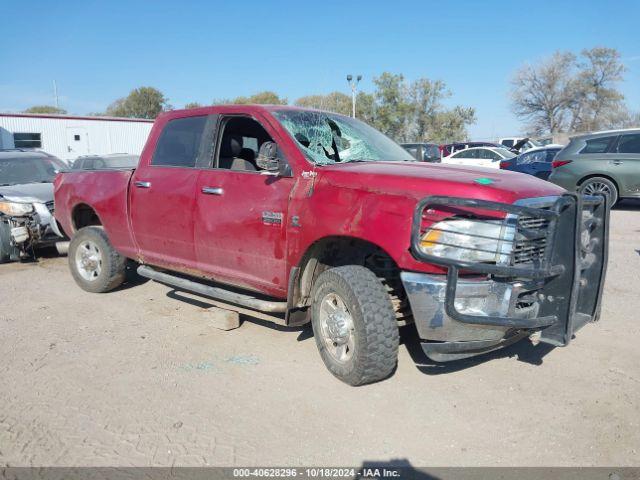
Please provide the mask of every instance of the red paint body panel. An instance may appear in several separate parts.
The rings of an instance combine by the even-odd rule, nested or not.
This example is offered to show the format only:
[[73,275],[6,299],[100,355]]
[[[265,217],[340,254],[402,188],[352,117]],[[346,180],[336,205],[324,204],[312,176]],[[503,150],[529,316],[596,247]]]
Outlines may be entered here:
[[[376,162],[315,166],[308,162],[293,140],[269,111],[295,107],[230,105],[164,113],[157,119],[133,176],[128,172],[79,172],[59,174],[55,182],[56,217],[68,235],[73,235],[72,212],[78,204],[87,204],[96,211],[115,248],[126,256],[152,264],[194,273],[282,298],[286,297],[290,270],[299,264],[307,250],[320,239],[338,236],[355,237],[376,244],[390,255],[401,269],[442,274],[441,268],[415,260],[409,250],[412,214],[417,202],[428,195],[446,195],[511,203],[519,199],[561,194],[563,189],[531,176],[508,171],[426,163]],[[225,113],[249,115],[260,121],[282,150],[293,171],[293,178],[267,176],[256,173],[209,169],[184,169],[149,166],[162,127],[172,118]],[[224,196],[202,195],[202,187],[223,187]],[[282,224],[264,222],[264,212],[282,214]],[[152,188],[147,191],[129,185],[138,180],[152,182]],[[489,186],[474,183],[480,177],[489,177],[494,181]],[[295,215],[299,226],[291,222]]]

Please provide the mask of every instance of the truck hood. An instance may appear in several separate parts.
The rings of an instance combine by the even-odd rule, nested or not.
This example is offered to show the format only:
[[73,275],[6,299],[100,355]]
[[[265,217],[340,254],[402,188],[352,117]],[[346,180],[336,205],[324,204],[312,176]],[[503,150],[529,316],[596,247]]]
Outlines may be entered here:
[[377,162],[369,162],[338,164],[321,167],[317,170],[320,176],[332,185],[343,188],[355,188],[383,194],[411,196],[417,199],[430,195],[444,195],[497,201],[507,203],[512,203],[519,199],[563,194],[564,189],[555,185],[532,176],[516,172],[487,168],[417,162]]
[[53,183],[30,183],[25,184],[6,186],[0,186],[0,197],[5,200],[14,202],[27,203],[45,203],[53,201]]

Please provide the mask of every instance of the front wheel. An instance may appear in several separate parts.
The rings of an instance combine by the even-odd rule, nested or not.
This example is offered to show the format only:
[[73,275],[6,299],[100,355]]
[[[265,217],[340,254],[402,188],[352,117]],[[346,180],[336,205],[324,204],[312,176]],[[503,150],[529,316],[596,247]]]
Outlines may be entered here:
[[618,199],[618,191],[614,183],[608,179],[603,177],[593,177],[586,180],[580,187],[580,193],[588,195],[596,195],[605,194],[609,199],[609,206],[614,206]]
[[312,295],[312,325],[317,346],[324,363],[332,374],[347,384],[355,386],[382,380],[393,372],[397,363],[399,336],[397,322],[389,296],[380,280],[368,268],[353,265],[334,268],[324,271],[317,279],[314,285]]
[[94,293],[102,293],[110,291],[122,284],[126,275],[126,258],[117,253],[111,244],[103,228],[95,226],[81,228],[72,239],[69,246],[68,259],[71,272],[75,281],[83,290]]

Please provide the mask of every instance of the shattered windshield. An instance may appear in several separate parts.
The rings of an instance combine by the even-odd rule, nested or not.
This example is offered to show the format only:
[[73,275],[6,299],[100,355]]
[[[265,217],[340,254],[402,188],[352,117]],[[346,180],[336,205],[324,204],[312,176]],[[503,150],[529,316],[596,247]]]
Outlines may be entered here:
[[326,112],[298,110],[281,110],[272,112],[296,141],[304,154],[313,163],[321,165],[362,161],[417,161],[408,152],[389,138],[365,123],[356,119]]

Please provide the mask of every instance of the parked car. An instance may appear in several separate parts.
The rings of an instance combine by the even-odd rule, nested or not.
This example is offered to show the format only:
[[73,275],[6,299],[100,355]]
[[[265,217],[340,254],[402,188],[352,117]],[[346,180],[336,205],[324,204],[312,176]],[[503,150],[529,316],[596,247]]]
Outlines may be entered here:
[[476,141],[472,142],[461,142],[446,144],[440,146],[441,153],[441,157],[446,157],[458,151],[470,148],[481,147],[501,148],[503,146],[497,143],[480,141]]
[[551,145],[544,147],[537,147],[529,150],[513,158],[501,161],[499,165],[501,169],[509,170],[533,175],[544,180],[548,178],[552,170],[552,162],[556,155],[564,146],[559,145]]
[[475,147],[458,151],[447,157],[443,157],[441,161],[443,163],[457,165],[462,165],[477,166],[500,169],[500,162],[504,160],[513,158],[517,155],[506,149],[501,147]]
[[52,245],[61,240],[62,235],[53,216],[54,211],[53,192],[53,180],[57,172],[66,170],[66,165],[55,157],[39,152],[12,149],[0,151],[0,263],[17,260],[31,256],[35,247]]
[[439,145],[431,143],[404,143],[400,145],[411,154],[416,160],[426,162],[436,163],[440,162],[440,152]]
[[531,149],[543,146],[543,145],[534,140],[527,137],[508,137],[499,139],[498,143],[504,147],[515,151],[521,153]]
[[[383,379],[394,371],[397,361],[400,324],[414,321],[426,355],[437,361],[455,360],[491,351],[530,336],[553,345],[567,345],[577,329],[598,317],[605,268],[607,211],[604,198],[589,199],[565,194],[563,189],[534,177],[499,170],[483,172],[466,167],[418,162],[395,142],[359,120],[333,113],[285,106],[231,105],[165,112],[156,119],[136,170],[71,171],[57,175],[55,182],[56,217],[71,240],[68,265],[77,284],[88,292],[108,292],[124,282],[127,259],[137,262],[139,275],[225,302],[231,310],[236,305],[264,312],[275,322],[290,326],[311,323],[319,353],[327,368],[341,380],[354,386]],[[580,248],[566,238],[581,238]]]
[[139,159],[138,155],[123,154],[117,153],[116,154],[98,155],[92,155],[80,156],[73,162],[72,169],[76,170],[111,169],[131,169],[136,168]]
[[640,198],[640,129],[630,129],[628,130],[604,131],[571,138],[569,144],[557,154],[552,164],[553,170],[549,177],[550,181],[571,191],[578,191],[587,195],[602,194],[608,195],[612,206],[621,198]]

